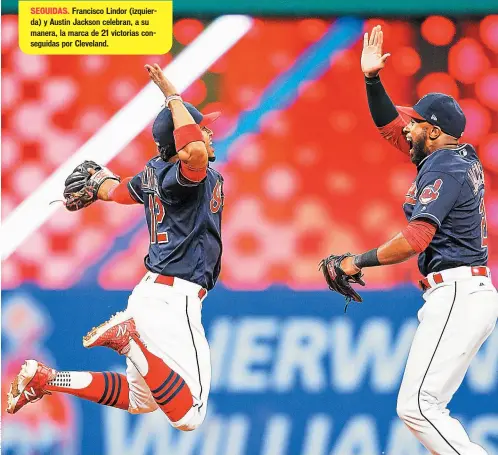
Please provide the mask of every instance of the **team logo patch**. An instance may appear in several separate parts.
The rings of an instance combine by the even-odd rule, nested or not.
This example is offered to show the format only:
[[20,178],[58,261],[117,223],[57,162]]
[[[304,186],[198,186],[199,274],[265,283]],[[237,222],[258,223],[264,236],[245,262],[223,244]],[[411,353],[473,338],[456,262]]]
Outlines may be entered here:
[[425,205],[435,200],[439,197],[439,191],[441,188],[443,183],[442,179],[437,179],[434,183],[425,187],[422,191],[419,197],[419,202]]
[[210,209],[212,213],[217,213],[223,205],[223,199],[222,184],[220,180],[218,180],[214,188],[211,201],[210,202]]

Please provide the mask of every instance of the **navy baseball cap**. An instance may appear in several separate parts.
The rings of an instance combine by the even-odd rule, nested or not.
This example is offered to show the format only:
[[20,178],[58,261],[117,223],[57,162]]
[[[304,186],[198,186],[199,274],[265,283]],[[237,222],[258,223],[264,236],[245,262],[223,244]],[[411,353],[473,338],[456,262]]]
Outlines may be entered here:
[[[158,146],[163,147],[170,145],[174,145],[174,137],[173,133],[174,129],[174,125],[171,111],[166,107],[160,111],[155,120],[152,129],[153,139]],[[183,103],[192,116],[195,122],[201,126],[206,126],[215,121],[221,114],[220,112],[215,112],[207,114],[203,114],[191,104],[187,102]]]
[[413,107],[395,106],[398,111],[415,119],[426,121],[431,124],[440,127],[442,131],[456,138],[460,138],[463,134],[466,124],[466,117],[456,100],[452,97],[448,95],[440,93],[430,93],[422,97]]

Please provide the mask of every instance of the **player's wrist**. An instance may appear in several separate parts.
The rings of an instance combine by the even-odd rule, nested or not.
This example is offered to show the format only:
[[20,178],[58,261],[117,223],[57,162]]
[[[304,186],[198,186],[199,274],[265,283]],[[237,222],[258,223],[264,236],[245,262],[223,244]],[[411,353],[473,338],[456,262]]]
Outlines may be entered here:
[[171,103],[175,101],[179,102],[183,104],[183,100],[181,96],[177,93],[173,93],[168,95],[167,95],[165,99],[165,106],[170,109],[171,109]]
[[353,261],[353,265],[359,269],[366,267],[372,267],[381,265],[378,256],[378,249],[376,248],[365,253],[354,256]]
[[355,257],[353,257],[351,261],[352,274],[356,274],[361,272],[361,268],[356,265],[355,262]]
[[108,178],[101,183],[97,194],[98,199],[104,201],[108,201],[112,200],[111,195],[114,189],[118,186],[120,182],[117,180],[112,178]]
[[365,81],[368,84],[372,84],[380,82],[380,79],[379,72],[375,73],[364,73]]

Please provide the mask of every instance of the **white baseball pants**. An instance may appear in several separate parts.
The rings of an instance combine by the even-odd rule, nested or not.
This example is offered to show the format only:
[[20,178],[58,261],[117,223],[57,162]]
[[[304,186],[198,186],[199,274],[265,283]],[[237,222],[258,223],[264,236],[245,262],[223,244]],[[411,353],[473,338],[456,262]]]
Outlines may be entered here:
[[[176,278],[173,286],[154,283],[157,274],[148,272],[130,295],[126,312],[134,318],[140,336],[150,352],[162,359],[165,363],[185,380],[193,396],[194,405],[181,420],[174,423],[175,427],[186,426],[193,430],[202,423],[206,415],[211,376],[210,350],[201,321],[202,302],[198,295],[201,286]],[[146,413],[159,409],[145,381],[131,361],[127,359],[127,375],[130,391],[130,413]]]
[[469,267],[459,267],[441,272],[444,282],[426,291],[423,296],[425,303],[418,313],[419,325],[411,347],[398,398],[397,411],[399,416],[418,439],[432,454],[445,455],[485,455],[486,451],[480,446],[470,441],[468,435],[459,421],[449,416],[447,405],[459,387],[473,358],[481,346],[494,329],[498,315],[498,294],[490,279],[486,277],[471,276]]

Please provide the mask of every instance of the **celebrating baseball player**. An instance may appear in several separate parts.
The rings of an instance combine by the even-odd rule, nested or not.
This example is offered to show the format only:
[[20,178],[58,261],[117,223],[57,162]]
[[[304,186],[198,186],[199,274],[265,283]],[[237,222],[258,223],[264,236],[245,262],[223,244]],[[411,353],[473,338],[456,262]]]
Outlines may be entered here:
[[[418,254],[419,270],[425,277],[420,282],[425,303],[418,314],[420,324],[413,340],[398,398],[397,411],[399,416],[418,439],[434,455],[484,455],[487,451],[470,440],[460,422],[448,414],[447,405],[462,382],[471,361],[481,346],[494,329],[498,315],[498,297],[487,266],[488,254],[486,215],[484,201],[484,178],[483,169],[473,145],[459,143],[465,129],[466,119],[458,103],[450,96],[439,93],[430,93],[423,97],[412,107],[394,107],[378,76],[389,55],[382,52],[383,34],[381,27],[376,25],[369,36],[365,33],[361,64],[365,77],[368,102],[372,117],[382,136],[408,156],[417,168],[417,177],[406,194],[403,208],[408,222],[403,231],[381,246],[359,255],[332,255],[321,262],[321,268],[330,287],[350,300],[361,301],[361,296],[352,288],[351,283],[364,284],[362,277],[363,268],[400,263]],[[405,122],[400,113],[407,116],[409,123]]]
[[183,100],[157,64],[145,66],[151,78],[166,97],[165,106],[154,121],[152,132],[160,154],[148,162],[142,172],[122,181],[109,170],[90,161],[82,162],[67,179],[64,193],[66,208],[73,211],[86,207],[98,199],[123,204],[143,203],[150,237],[149,251],[145,259],[146,274],[129,297],[127,309],[91,331],[82,340],[86,348],[105,346],[126,357],[126,376],[113,372],[59,372],[34,360],[27,360],[14,380],[8,395],[8,413],[15,413],[27,404],[54,392],[68,393],[100,404],[127,410],[131,413],[145,413],[161,409],[174,427],[186,431],[195,430],[205,419],[211,377],[210,352],[201,321],[201,308],[208,291],[213,288],[219,275],[222,249],[221,232],[221,217],[223,206],[223,177],[207,165],[214,160],[211,130],[206,126],[217,118],[219,113],[204,115]]

